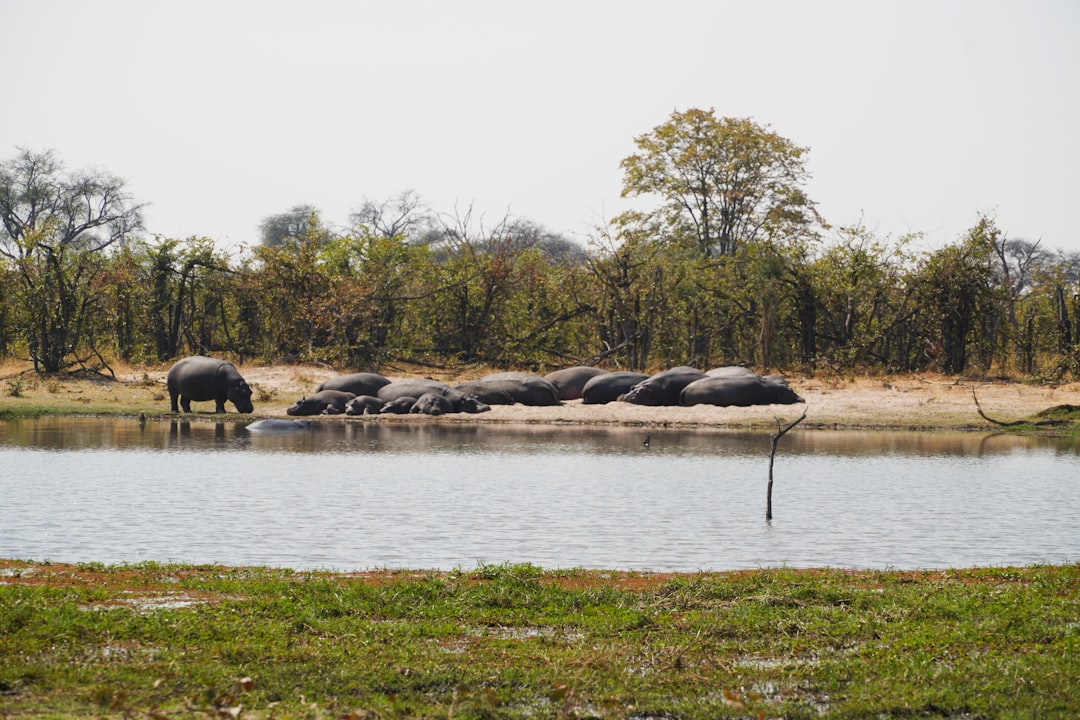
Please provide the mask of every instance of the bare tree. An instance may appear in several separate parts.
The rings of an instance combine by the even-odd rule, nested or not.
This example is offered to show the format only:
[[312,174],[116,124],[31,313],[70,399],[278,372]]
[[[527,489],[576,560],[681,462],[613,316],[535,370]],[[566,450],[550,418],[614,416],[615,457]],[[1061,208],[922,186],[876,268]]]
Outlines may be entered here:
[[413,190],[406,190],[380,204],[365,198],[360,209],[351,214],[350,219],[354,228],[366,230],[376,235],[389,239],[400,235],[411,240],[433,226],[432,213],[423,203],[418,193]]

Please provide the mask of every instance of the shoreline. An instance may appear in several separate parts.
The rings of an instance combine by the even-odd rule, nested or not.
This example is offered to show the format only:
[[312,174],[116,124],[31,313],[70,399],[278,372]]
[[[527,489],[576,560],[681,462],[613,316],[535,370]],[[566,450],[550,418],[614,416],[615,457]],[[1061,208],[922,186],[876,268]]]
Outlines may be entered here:
[[[1037,384],[999,380],[976,380],[921,374],[897,376],[788,376],[789,383],[806,403],[745,407],[720,407],[707,405],[651,407],[619,402],[589,406],[576,399],[557,406],[493,406],[491,411],[480,414],[348,416],[309,416],[319,422],[428,422],[441,423],[550,425],[557,426],[668,427],[678,429],[772,429],[795,420],[806,410],[807,417],[798,427],[803,430],[953,430],[998,432],[1002,429],[980,416],[975,397],[988,417],[1004,422],[1033,418],[1060,406],[1080,406],[1080,382]],[[82,376],[40,377],[24,370],[12,372],[11,363],[0,371],[0,418],[30,417],[50,415],[171,417],[164,377],[168,367],[146,370],[138,368],[119,368],[115,379]],[[254,412],[242,418],[286,418],[286,407],[338,372],[318,366],[270,365],[239,368],[254,390]],[[231,421],[238,417],[231,403],[225,416],[212,414],[212,403],[194,403],[193,413],[180,415],[189,420]],[[393,380],[427,375],[450,382],[467,377],[418,372],[387,374]],[[1076,409],[1064,413],[1075,421]]]

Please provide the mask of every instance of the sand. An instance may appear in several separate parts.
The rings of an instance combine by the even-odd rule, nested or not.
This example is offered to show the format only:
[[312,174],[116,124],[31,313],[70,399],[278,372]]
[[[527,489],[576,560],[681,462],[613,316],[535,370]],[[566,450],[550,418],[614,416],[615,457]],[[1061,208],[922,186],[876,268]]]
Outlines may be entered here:
[[[693,427],[761,427],[790,422],[806,411],[802,427],[834,428],[991,428],[991,424],[979,416],[972,394],[974,390],[984,412],[992,418],[1007,421],[1032,416],[1048,408],[1065,404],[1080,405],[1080,383],[1036,385],[1016,382],[968,380],[938,376],[916,375],[889,377],[822,378],[789,376],[789,384],[806,400],[805,404],[760,406],[747,408],[705,406],[683,407],[648,407],[619,402],[602,405],[585,405],[578,399],[556,407],[494,406],[491,412],[475,415],[457,414],[434,419],[443,422],[529,423]],[[256,403],[256,415],[285,417],[285,408],[305,393],[312,393],[320,382],[337,374],[332,370],[308,366],[267,366],[241,369],[248,381],[268,398]],[[413,416],[384,416],[377,419],[389,421],[432,421],[432,418]],[[393,380],[418,375],[386,375]],[[437,379],[454,380],[436,375]]]

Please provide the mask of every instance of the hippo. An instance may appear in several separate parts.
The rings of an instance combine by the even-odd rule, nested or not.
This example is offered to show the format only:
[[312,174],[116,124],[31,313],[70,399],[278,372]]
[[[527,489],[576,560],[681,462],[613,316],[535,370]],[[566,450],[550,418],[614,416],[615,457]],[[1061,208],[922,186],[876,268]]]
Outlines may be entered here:
[[632,386],[648,378],[648,374],[626,371],[614,371],[597,376],[587,381],[582,390],[583,404],[604,404],[616,401],[619,397],[629,391]]
[[326,380],[317,387],[315,391],[332,390],[350,392],[358,396],[365,395],[374,396],[380,388],[390,383],[389,379],[377,373],[367,372],[361,372],[342,375]]
[[341,414],[345,412],[347,403],[355,397],[354,393],[334,390],[323,390],[309,396],[305,396],[286,409],[286,413],[291,416],[301,416],[323,414]]
[[300,420],[268,419],[264,419],[249,424],[245,428],[248,432],[259,433],[283,433],[309,429],[311,428],[311,422]]
[[522,372],[504,372],[485,376],[476,382],[505,391],[511,396],[516,403],[533,406],[548,406],[560,404],[557,388],[549,382],[543,378],[534,374]]
[[455,400],[453,395],[447,397],[453,401],[454,412],[460,412],[473,414],[491,411],[490,405],[473,395],[466,394],[462,397]]
[[805,401],[792,390],[783,378],[776,376],[760,377],[756,376],[715,377],[707,377],[689,384],[682,391],[679,401],[680,405],[710,404],[720,406],[742,406],[801,403]]
[[514,397],[504,387],[499,380],[490,382],[479,380],[474,381],[466,381],[455,384],[454,389],[476,398],[489,405],[511,405],[515,403]]
[[406,414],[410,413],[418,398],[411,396],[401,396],[386,402],[379,411],[380,414]]
[[385,403],[375,396],[369,395],[357,395],[346,403],[345,410],[345,414],[350,416],[369,414],[378,414]]
[[653,375],[633,386],[629,391],[619,398],[619,400],[641,405],[654,406],[671,406],[679,404],[680,393],[690,383],[706,377],[704,372],[688,366],[680,366]]
[[179,360],[168,371],[166,381],[173,413],[178,413],[181,406],[186,413],[191,413],[190,402],[215,400],[215,413],[226,413],[225,400],[231,401],[240,413],[250,413],[254,410],[251,400],[252,390],[233,364],[223,360],[202,356],[193,356]]
[[419,397],[409,410],[410,414],[423,414],[433,416],[437,416],[454,412],[454,405],[446,396],[436,393],[425,393]]
[[546,380],[556,387],[559,399],[564,401],[577,399],[581,399],[584,385],[592,378],[609,372],[599,368],[588,366],[576,366],[554,371],[543,377]]
[[427,379],[409,379],[391,383],[379,389],[377,397],[385,402],[389,402],[402,397],[411,397],[415,399],[427,393],[433,393],[441,395],[449,400],[453,408],[450,412],[480,413],[491,409],[488,404],[473,396],[451,387],[444,382]]
[[755,377],[756,373],[748,368],[741,366],[736,365],[732,366],[724,366],[718,367],[708,370],[705,374],[710,377]]
[[379,388],[375,394],[380,399],[386,402],[405,396],[416,398],[427,392],[436,392],[448,394],[451,389],[449,385],[440,381],[423,378],[415,378],[392,382]]

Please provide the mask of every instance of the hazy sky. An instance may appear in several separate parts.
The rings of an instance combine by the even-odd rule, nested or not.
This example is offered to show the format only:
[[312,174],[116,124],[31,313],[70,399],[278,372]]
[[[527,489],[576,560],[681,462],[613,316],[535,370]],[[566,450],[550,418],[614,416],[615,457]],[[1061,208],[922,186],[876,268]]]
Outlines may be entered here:
[[381,0],[377,2],[184,0],[0,0],[0,66],[4,84],[0,109],[0,159],[12,158],[19,147],[54,150],[70,169],[96,166],[126,179],[135,198],[148,204],[148,231],[171,237],[209,236],[224,246],[257,242],[259,221],[301,203],[316,205],[331,224],[344,225],[365,197],[379,201],[412,188],[437,212],[474,205],[492,225],[508,212],[577,239],[636,202],[622,199],[620,160],[634,152],[633,138],[666,121],[674,110],[713,108],[718,116],[749,117],[809,150],[809,194],[834,226],[863,222],[883,236],[923,231],[934,248],[955,240],[986,211],[1011,238],[1042,239],[1047,248],[1080,251],[1080,3],[1075,0],[782,1],[666,0],[659,2]]

